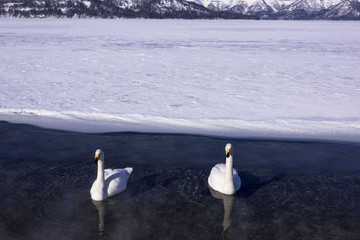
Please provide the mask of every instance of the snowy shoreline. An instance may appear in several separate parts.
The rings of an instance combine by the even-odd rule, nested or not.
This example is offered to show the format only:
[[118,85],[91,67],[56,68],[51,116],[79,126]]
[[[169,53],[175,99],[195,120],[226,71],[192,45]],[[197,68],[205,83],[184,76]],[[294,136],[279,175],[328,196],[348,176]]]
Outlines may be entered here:
[[277,139],[302,140],[336,141],[353,142],[360,142],[360,122],[351,120],[347,121],[312,120],[298,119],[280,119],[272,122],[266,121],[247,121],[236,119],[198,119],[194,120],[186,119],[175,119],[152,116],[145,116],[137,114],[119,115],[69,112],[59,113],[48,111],[14,110],[15,109],[8,110],[0,109],[0,118],[11,123],[23,123],[51,129],[88,133],[130,132],[150,133],[185,134],[229,138],[236,138]]

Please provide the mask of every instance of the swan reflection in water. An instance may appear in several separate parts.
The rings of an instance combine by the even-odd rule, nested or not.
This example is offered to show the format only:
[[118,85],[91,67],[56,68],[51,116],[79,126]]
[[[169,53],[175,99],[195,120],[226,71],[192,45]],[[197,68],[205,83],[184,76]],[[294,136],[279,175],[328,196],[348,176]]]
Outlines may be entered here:
[[102,239],[105,234],[105,209],[104,202],[102,201],[95,201],[93,200],[92,202],[96,207],[98,211],[99,217],[99,226],[98,239]]
[[229,229],[231,225],[231,214],[233,203],[235,196],[233,195],[226,195],[218,192],[210,188],[209,187],[212,196],[217,199],[221,199],[223,200],[224,210],[223,228],[223,232],[222,235],[224,239],[227,239],[228,228]]

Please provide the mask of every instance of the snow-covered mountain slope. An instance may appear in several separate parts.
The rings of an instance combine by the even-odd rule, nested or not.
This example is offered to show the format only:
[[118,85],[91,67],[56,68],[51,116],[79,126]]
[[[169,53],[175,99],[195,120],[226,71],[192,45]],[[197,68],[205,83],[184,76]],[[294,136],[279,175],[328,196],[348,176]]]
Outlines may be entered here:
[[360,2],[352,1],[343,1],[338,4],[330,7],[329,7],[327,12],[323,15],[327,18],[336,19],[359,19],[360,17]]
[[339,19],[360,20],[359,11],[359,4],[358,0],[329,0],[325,1],[315,0],[300,0],[284,8],[282,12],[276,16],[276,18],[291,19],[330,19],[335,20]]
[[135,17],[146,18],[249,18],[243,15],[251,16],[262,19],[342,19],[360,20],[359,11],[359,0],[101,0],[63,0],[59,1],[55,0],[0,0],[0,16],[13,17],[72,17],[131,18]]
[[275,11],[279,10],[282,7],[294,2],[294,0],[285,1],[277,0],[189,0],[187,1],[192,1],[198,4],[214,10],[222,11],[226,11],[230,10],[238,12],[245,13],[249,11],[250,10],[251,12],[268,10],[269,7]]
[[319,19],[360,19],[358,14],[359,10],[358,8],[359,4],[359,0],[291,0],[287,1],[275,0],[188,0],[204,6],[211,9],[219,11],[227,11],[257,16],[264,19]]
[[340,0],[299,0],[291,4],[285,8],[285,11],[290,12],[294,11],[303,10],[308,13],[314,12],[329,8],[331,6],[333,6],[338,4],[342,1]]

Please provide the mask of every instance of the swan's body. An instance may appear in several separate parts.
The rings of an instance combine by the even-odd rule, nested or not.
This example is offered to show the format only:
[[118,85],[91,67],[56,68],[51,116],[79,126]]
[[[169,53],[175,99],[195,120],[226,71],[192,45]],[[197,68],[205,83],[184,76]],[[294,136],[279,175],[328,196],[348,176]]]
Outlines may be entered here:
[[241,180],[237,172],[233,167],[232,147],[231,144],[227,144],[225,149],[226,151],[226,164],[221,163],[214,166],[211,171],[208,179],[208,183],[211,188],[221,193],[228,195],[232,195],[236,193],[240,188],[241,184]]
[[96,201],[100,201],[117,194],[125,190],[127,186],[127,182],[131,173],[134,170],[130,167],[122,169],[104,169],[104,154],[102,150],[98,149],[95,154],[95,160],[98,164],[97,178],[94,182],[92,186],[90,191],[92,199]]

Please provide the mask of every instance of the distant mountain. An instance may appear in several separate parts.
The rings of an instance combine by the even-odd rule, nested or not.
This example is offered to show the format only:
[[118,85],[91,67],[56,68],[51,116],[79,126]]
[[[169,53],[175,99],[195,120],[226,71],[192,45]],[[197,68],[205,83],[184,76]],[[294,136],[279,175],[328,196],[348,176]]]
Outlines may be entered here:
[[[229,9],[230,12],[234,12],[253,15],[257,16],[261,19],[277,19],[310,20],[315,19],[336,20],[341,19],[356,20],[360,20],[359,7],[359,0],[302,0],[292,1],[270,0],[235,0],[229,5],[222,5],[217,9]],[[206,0],[194,0],[197,2],[202,1],[206,4]],[[211,6],[211,9],[216,9],[216,7]],[[224,4],[226,0],[225,0],[220,3]]]
[[56,0],[8,0],[0,1],[0,16],[7,17],[50,17],[85,18],[89,17],[104,18],[159,18],[206,19],[224,18],[227,19],[257,19],[257,17],[243,15],[242,13],[232,12],[215,11],[195,3],[182,0],[64,0],[60,1]]
[[335,20],[360,20],[360,5],[359,0],[64,0],[60,1],[56,0],[0,0],[0,16],[7,17],[88,17],[111,18],[179,18],[190,19],[197,18],[212,19],[216,18],[235,19],[275,19],[304,20],[318,19]]
[[360,2],[354,1],[343,1],[338,4],[330,7],[327,10],[324,14],[324,18],[336,20],[360,20]]

